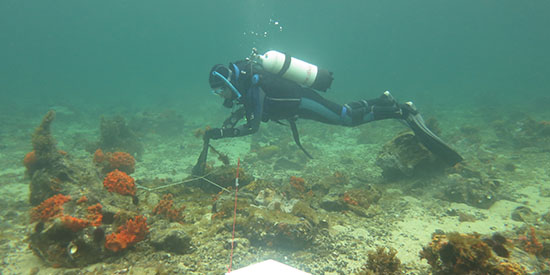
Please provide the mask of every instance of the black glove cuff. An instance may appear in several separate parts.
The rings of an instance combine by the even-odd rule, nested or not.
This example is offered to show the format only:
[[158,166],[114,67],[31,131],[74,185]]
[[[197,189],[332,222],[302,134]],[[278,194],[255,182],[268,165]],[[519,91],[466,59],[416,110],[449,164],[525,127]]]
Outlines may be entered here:
[[221,129],[221,137],[233,137],[238,136],[240,132],[239,129],[233,128],[223,128],[225,129]]
[[214,128],[206,131],[203,138],[206,140],[211,139],[218,139],[222,137],[223,133],[222,129],[218,128]]

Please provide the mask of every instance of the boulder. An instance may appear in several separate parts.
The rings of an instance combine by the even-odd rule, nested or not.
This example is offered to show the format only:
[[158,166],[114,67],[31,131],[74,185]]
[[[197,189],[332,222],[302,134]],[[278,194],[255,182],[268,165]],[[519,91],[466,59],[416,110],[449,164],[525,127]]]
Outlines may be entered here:
[[191,238],[186,232],[183,228],[182,224],[175,222],[169,222],[165,220],[160,220],[155,223],[155,230],[150,233],[150,244],[158,250],[161,250],[176,254],[185,254],[191,252]]
[[413,177],[431,174],[438,171],[443,171],[445,167],[443,162],[437,160],[435,156],[417,140],[412,132],[406,132],[397,136],[386,144],[383,147],[376,160],[376,164],[382,169],[382,175],[387,179],[393,180],[408,177]]

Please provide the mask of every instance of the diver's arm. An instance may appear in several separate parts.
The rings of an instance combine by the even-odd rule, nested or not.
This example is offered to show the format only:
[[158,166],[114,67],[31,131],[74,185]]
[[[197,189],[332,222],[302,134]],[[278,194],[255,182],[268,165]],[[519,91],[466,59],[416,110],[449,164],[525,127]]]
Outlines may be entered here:
[[223,123],[222,129],[223,128],[234,128],[237,123],[245,116],[246,112],[245,108],[244,107],[240,107],[240,108],[233,112],[231,114]]
[[216,128],[208,130],[205,134],[205,138],[220,139],[220,138],[237,137],[249,135],[257,132],[260,126],[262,119],[262,114],[264,106],[265,93],[262,89],[258,87],[254,87],[249,90],[248,96],[251,96],[251,103],[246,113],[247,122],[244,124],[237,127],[230,127]]
[[251,105],[246,113],[247,123],[234,128],[226,129],[221,129],[226,133],[223,133],[223,137],[236,137],[249,135],[254,133],[259,130],[262,119],[263,107],[264,109],[265,92],[259,87],[252,87],[248,92],[248,96],[251,96]]

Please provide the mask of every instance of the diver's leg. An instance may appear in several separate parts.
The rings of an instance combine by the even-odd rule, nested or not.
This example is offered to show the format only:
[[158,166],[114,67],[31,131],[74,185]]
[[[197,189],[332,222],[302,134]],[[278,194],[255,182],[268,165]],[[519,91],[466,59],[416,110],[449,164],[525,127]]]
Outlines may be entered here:
[[313,90],[309,89],[301,89],[298,91],[301,98],[296,115],[297,114],[299,118],[301,118],[313,120],[328,124],[338,125],[342,125],[340,114],[342,109],[342,105],[334,102],[323,97]]
[[343,124],[350,126],[355,126],[378,120],[394,118],[392,119],[399,119],[403,118],[403,113],[400,106],[390,93],[386,91],[378,98],[367,100],[361,100],[342,105],[341,119],[346,123]]
[[342,105],[330,101],[314,93],[310,94],[304,94],[301,100],[298,110],[298,116],[304,118],[318,121],[329,124],[349,126],[355,126],[377,120],[393,118],[400,119],[404,117],[400,107],[389,92],[384,92],[379,98],[357,101]]
[[343,111],[349,105],[351,110],[351,116],[352,126],[361,124],[376,120],[392,118],[404,120],[413,131],[418,140],[430,151],[451,166],[463,160],[461,156],[428,128],[420,114],[413,103],[409,101],[404,104],[398,104],[389,92],[385,92],[380,98],[370,101],[360,101],[344,105]]
[[398,104],[397,102],[389,92],[386,92],[378,98],[353,102],[344,105],[340,105],[320,97],[303,97],[299,106],[298,113],[299,117],[310,119],[330,124],[350,126],[355,126],[374,121],[391,118],[404,120],[413,131],[420,142],[433,153],[450,165],[454,165],[462,160],[462,157],[432,132],[428,129],[422,117],[412,102],[408,102],[404,104]]
[[328,124],[337,125],[341,125],[342,122],[339,111],[342,109],[342,105],[337,104],[333,102],[326,100],[318,100],[313,98],[309,98],[303,97],[300,102],[297,113],[298,117],[317,121]]

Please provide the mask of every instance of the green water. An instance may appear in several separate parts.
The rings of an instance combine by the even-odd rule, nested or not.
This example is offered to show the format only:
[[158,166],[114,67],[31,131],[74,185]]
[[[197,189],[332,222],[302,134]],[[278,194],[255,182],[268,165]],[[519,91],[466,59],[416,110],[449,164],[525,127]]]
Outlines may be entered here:
[[[432,231],[477,231],[488,236],[499,230],[515,239],[526,238],[517,228],[525,223],[509,218],[513,208],[532,208],[537,215],[548,212],[548,163],[550,99],[550,0],[343,0],[339,1],[287,0],[274,1],[234,0],[168,0],[164,1],[124,0],[0,0],[0,203],[0,250],[6,251],[0,274],[27,274],[48,269],[28,248],[29,226],[29,175],[21,163],[32,149],[31,134],[49,108],[58,111],[52,129],[58,148],[68,152],[63,161],[92,164],[92,155],[101,140],[101,116],[122,115],[145,149],[136,166],[135,181],[151,187],[186,179],[199,155],[203,141],[192,133],[208,125],[218,128],[230,111],[222,107],[220,98],[211,95],[206,76],[214,64],[226,63],[247,57],[254,46],[262,53],[274,48],[334,72],[333,86],[324,96],[339,103],[376,97],[388,89],[400,101],[413,100],[427,119],[442,132],[440,136],[466,158],[465,167],[449,170],[452,176],[396,181],[384,179],[377,159],[385,144],[407,128],[388,119],[352,129],[300,121],[298,125],[305,148],[316,158],[309,162],[297,147],[288,128],[271,122],[253,136],[211,142],[235,164],[238,158],[246,173],[259,179],[253,188],[241,190],[244,198],[254,198],[259,192],[288,193],[290,177],[303,177],[316,193],[311,204],[314,209],[326,197],[335,201],[350,188],[374,187],[389,190],[368,218],[339,210],[319,211],[330,223],[331,233],[317,235],[314,244],[294,253],[272,248],[271,244],[237,247],[235,266],[242,267],[263,258],[274,256],[319,274],[341,268],[349,275],[376,245],[399,246],[400,256],[414,268],[422,245],[430,243]],[[225,267],[228,252],[219,241],[230,237],[230,231],[221,229],[221,222],[207,218],[213,196],[186,190],[176,196],[178,205],[187,205],[185,223],[199,249],[185,256],[168,256],[140,248],[101,264],[87,273],[117,273],[137,258],[138,265],[156,265],[181,274],[188,268],[196,274],[222,273]],[[487,186],[490,197],[502,202],[498,208],[487,210],[465,205],[459,208],[479,219],[475,226],[455,224],[449,210],[459,213],[441,194],[455,192],[454,186],[476,189]],[[140,213],[152,218],[151,190],[139,189]],[[98,174],[99,193],[88,196],[106,205],[110,203]],[[514,260],[531,267],[538,264],[534,257]],[[208,164],[222,165],[211,150]],[[107,234],[115,232],[115,224],[105,224]],[[344,255],[349,261],[334,258],[335,252]],[[242,224],[237,225],[237,235],[243,237]],[[73,186],[70,192],[90,188]],[[162,225],[151,223],[152,233]],[[203,235],[203,228],[217,229]],[[342,182],[331,184],[339,175]]]
[[478,104],[516,104],[521,98],[520,104],[533,104],[546,99],[550,80],[550,31],[550,1],[263,1],[21,1],[5,0],[0,2],[0,104],[23,110],[32,104],[46,105],[71,104],[84,108],[92,106],[99,108],[122,104],[141,107],[152,104],[175,107],[189,103],[193,106],[212,99],[206,80],[208,71],[213,64],[224,63],[246,57],[254,46],[262,53],[273,48],[334,71],[336,79],[328,96],[339,101],[378,96],[383,90],[391,90],[399,99],[413,99],[419,104],[459,105]]

